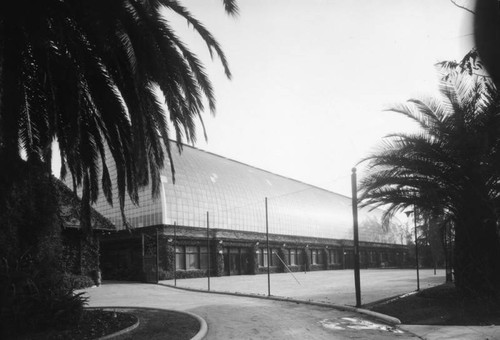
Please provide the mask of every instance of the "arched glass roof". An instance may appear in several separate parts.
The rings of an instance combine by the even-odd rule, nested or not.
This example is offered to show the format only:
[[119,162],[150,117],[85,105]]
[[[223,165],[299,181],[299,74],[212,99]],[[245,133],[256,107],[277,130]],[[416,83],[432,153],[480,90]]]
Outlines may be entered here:
[[[353,224],[351,198],[275,174],[189,146],[184,146],[181,154],[173,151],[173,159],[176,172],[174,185],[168,163],[162,173],[161,195],[158,199],[152,200],[150,187],[139,191],[140,205],[135,207],[127,198],[125,204],[127,220],[133,228],[165,224],[170,225],[175,223],[181,226],[206,228],[208,211],[211,228],[265,233],[266,229],[265,198],[268,197],[268,217],[269,233],[274,234],[339,239],[353,239]],[[366,241],[386,243],[402,243],[401,234],[395,224],[388,228],[382,228],[381,222],[382,210],[360,209],[358,213],[360,241]],[[101,196],[94,208],[114,223],[118,229],[123,228],[123,224],[118,206],[110,207]],[[115,169],[109,167],[112,182],[116,175]],[[118,192],[114,187],[114,198]]]
[[[210,228],[214,228],[265,233],[265,198],[268,197],[268,214],[269,232],[275,234],[340,239],[353,239],[353,224],[351,198],[275,174],[229,159],[185,145],[182,154],[174,153],[174,164],[176,172],[174,185],[171,176],[170,167],[166,166],[162,177],[166,215],[163,220],[168,224],[199,227],[206,227],[207,211],[209,215]],[[380,223],[382,211],[378,210],[370,212],[366,209],[361,209],[358,214],[360,240],[388,243],[401,243],[396,230],[384,231]]]

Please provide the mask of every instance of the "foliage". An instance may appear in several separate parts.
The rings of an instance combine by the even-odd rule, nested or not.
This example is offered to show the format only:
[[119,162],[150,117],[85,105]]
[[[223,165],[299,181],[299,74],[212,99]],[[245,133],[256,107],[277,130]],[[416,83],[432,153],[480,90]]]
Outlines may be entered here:
[[215,247],[215,255],[214,253],[215,259],[215,266],[214,270],[215,270],[214,276],[215,276],[219,277],[224,275],[224,269],[225,269],[224,265],[223,246],[221,243],[217,243]]
[[288,260],[286,256],[285,255],[284,248],[280,247],[277,250],[277,255],[279,256],[277,266],[277,272],[284,273],[282,272],[286,272],[286,267],[288,264]]
[[77,320],[84,301],[81,297],[74,297],[69,287],[65,284],[61,262],[61,251],[60,226],[57,215],[57,198],[52,183],[52,177],[43,171],[43,165],[31,159],[27,162],[17,162],[17,176],[7,178],[4,173],[0,173],[0,184],[10,183],[12,190],[1,196],[0,222],[1,220],[0,236],[0,318],[3,324],[11,329],[3,331],[18,332],[66,324]]
[[73,295],[71,287],[76,283],[69,283],[62,272],[54,270],[49,264],[36,263],[32,257],[27,255],[12,263],[4,259],[0,267],[0,317],[5,328],[1,330],[3,334],[20,334],[26,332],[43,330],[49,328],[59,328],[73,325],[78,322],[83,311],[83,306],[87,299],[80,294]]
[[303,266],[304,271],[309,271],[310,269],[310,252],[308,247],[304,247],[301,251],[302,251],[302,255],[303,263],[299,264]]
[[[117,185],[122,213],[126,191],[133,202],[138,202],[138,188],[151,182],[153,195],[158,195],[161,169],[165,159],[165,149],[173,171],[169,138],[174,135],[180,149],[183,137],[189,142],[195,142],[195,119],[201,119],[205,100],[211,111],[215,111],[215,98],[211,84],[200,61],[176,35],[168,19],[173,15],[182,17],[204,41],[210,53],[218,56],[227,76],[231,76],[224,53],[212,34],[176,0],[159,0],[133,1],[127,0],[49,1],[25,0],[9,4],[1,2],[0,9],[0,155],[6,162],[2,165],[12,172],[9,161],[17,159],[23,150],[28,158],[37,157],[50,167],[52,141],[57,140],[60,152],[62,178],[69,171],[76,186],[83,186],[84,226],[89,229],[89,203],[97,200],[100,186],[107,201],[112,202],[112,186],[105,152],[108,147],[117,171]],[[233,0],[224,0],[225,9],[230,14],[236,14],[237,8]],[[159,99],[158,92],[162,94],[166,106]],[[174,131],[169,131],[170,122]]]
[[253,275],[257,274],[259,272],[259,268],[258,257],[259,246],[257,243],[253,243],[251,247],[248,249],[250,249],[249,258],[249,273],[247,274]]
[[69,273],[64,273],[63,276],[63,286],[68,288],[69,291],[75,290],[92,287],[96,284],[94,280],[90,277],[86,275],[77,275]]
[[[206,28],[175,0],[45,1],[23,0],[10,3],[0,2],[0,160],[0,246],[1,272],[5,280],[1,281],[1,319],[14,326],[41,327],[63,324],[70,318],[78,318],[83,299],[57,287],[62,283],[62,253],[57,202],[50,176],[53,140],[58,142],[61,159],[61,177],[70,172],[75,187],[82,187],[81,227],[86,233],[91,234],[90,203],[96,201],[100,191],[112,204],[112,186],[108,165],[111,160],[117,170],[118,201],[124,219],[124,200],[126,193],[134,203],[138,203],[138,188],[151,183],[153,196],[159,194],[160,172],[167,155],[173,172],[169,139],[174,136],[180,149],[182,140],[195,142],[195,120],[200,119],[206,101],[212,113],[216,109],[213,89],[200,61],[175,34],[169,23],[169,15],[180,15],[202,37],[211,53],[219,57],[228,78],[230,74],[225,57],[218,43]],[[228,14],[236,14],[237,10],[234,0],[223,0]],[[164,103],[159,100],[158,92],[164,96]],[[108,150],[112,157],[105,157]]]
[[192,278],[196,278],[207,277],[207,270],[203,269],[197,269],[193,270],[180,270],[176,271],[176,275],[177,279]]
[[418,236],[419,244],[419,252],[422,266],[427,267],[440,266],[444,266],[444,244],[443,240],[444,234],[444,230],[441,230],[440,226],[443,225],[441,219],[435,216],[427,216],[423,214],[417,219],[421,222],[418,228],[420,235]]
[[328,269],[329,265],[329,253],[327,248],[323,248],[319,256],[322,256],[323,264],[323,268],[321,269]]
[[163,246],[160,246],[160,267],[167,271],[173,271],[175,268],[175,248],[170,243],[166,244],[163,241]]
[[62,241],[63,245],[62,250],[62,265],[65,272],[76,274],[91,275],[94,271],[99,270],[99,249],[96,235],[88,236],[81,232],[81,230],[64,230],[62,233]]
[[440,97],[411,99],[406,103],[393,106],[390,110],[404,115],[419,125],[421,132],[388,136],[379,151],[365,160],[369,166],[369,174],[363,179],[360,187],[362,191],[361,198],[365,205],[388,206],[388,213],[415,207],[417,212],[440,220],[439,229],[452,224],[455,235],[455,266],[456,284],[465,294],[498,295],[500,284],[500,241],[497,227],[500,198],[500,129],[499,96],[493,84],[485,77],[460,66],[472,63],[470,53],[466,60],[459,64],[441,63],[443,75],[440,85]]

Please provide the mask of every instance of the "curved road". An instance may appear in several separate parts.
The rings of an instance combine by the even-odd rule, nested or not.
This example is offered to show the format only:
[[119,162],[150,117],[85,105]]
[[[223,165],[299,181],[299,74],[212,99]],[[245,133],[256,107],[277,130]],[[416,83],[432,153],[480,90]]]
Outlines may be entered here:
[[309,305],[255,298],[184,291],[159,285],[135,283],[106,283],[99,287],[83,290],[89,298],[89,307],[110,306],[128,306],[161,308],[192,312],[200,316],[206,320],[208,325],[207,339],[312,339],[316,340],[327,339],[408,339],[417,337],[411,334],[386,326],[355,313],[340,311],[329,308]]

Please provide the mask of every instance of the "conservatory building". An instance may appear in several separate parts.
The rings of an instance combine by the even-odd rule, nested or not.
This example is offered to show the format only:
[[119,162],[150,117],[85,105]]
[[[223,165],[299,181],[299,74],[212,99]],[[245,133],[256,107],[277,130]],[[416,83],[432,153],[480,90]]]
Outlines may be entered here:
[[[268,266],[271,272],[320,270],[352,268],[354,259],[352,207],[351,198],[263,170],[189,146],[184,146],[182,153],[172,152],[175,171],[175,183],[168,163],[162,173],[160,195],[153,200],[150,187],[139,192],[139,206],[126,201],[125,212],[129,228],[125,228],[118,205],[111,207],[102,196],[94,207],[117,227],[117,231],[109,232],[101,239],[101,271],[104,279],[125,279],[154,281],[172,278],[252,274],[267,273]],[[382,224],[382,210],[359,209],[360,267],[398,267],[406,265],[408,249],[403,243],[402,233],[397,221]],[[116,172],[110,168],[111,179],[116,176]]]

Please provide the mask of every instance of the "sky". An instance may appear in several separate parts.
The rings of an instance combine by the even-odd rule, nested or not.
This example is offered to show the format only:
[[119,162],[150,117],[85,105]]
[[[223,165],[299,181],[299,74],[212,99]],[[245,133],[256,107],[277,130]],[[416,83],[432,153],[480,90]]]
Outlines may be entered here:
[[[204,140],[201,127],[196,147],[266,170],[349,196],[351,192],[350,176],[352,167],[372,152],[388,133],[415,131],[411,123],[395,114],[384,110],[392,104],[435,93],[437,82],[435,63],[444,60],[460,60],[472,47],[472,14],[457,7],[448,0],[239,0],[239,15],[235,18],[225,15],[221,0],[180,0],[213,34],[225,51],[233,76],[232,81],[225,78],[222,67],[216,58],[212,61],[203,42],[186,23],[167,12],[167,16],[177,33],[202,60],[214,85],[217,101],[216,115],[203,114],[209,140]],[[456,0],[460,5],[473,8],[473,0]],[[364,176],[361,166],[358,177]]]
[[[392,104],[435,93],[437,85],[435,63],[445,60],[460,60],[472,47],[472,14],[455,6],[447,0],[238,0],[239,16],[232,17],[225,14],[221,0],[179,0],[196,18],[202,22],[220,43],[227,57],[233,76],[231,80],[226,78],[219,60],[212,60],[204,43],[182,19],[168,11],[164,14],[180,37],[203,62],[214,87],[217,103],[215,117],[208,111],[203,114],[208,140],[204,140],[201,125],[195,147],[281,175],[351,197],[351,170],[361,160],[374,152],[385,136],[391,133],[415,131],[415,127],[406,119],[385,110]],[[474,8],[474,0],[455,0],[462,6]],[[60,161],[54,156],[53,172],[59,173]],[[363,166],[358,164],[358,179],[364,176]]]

